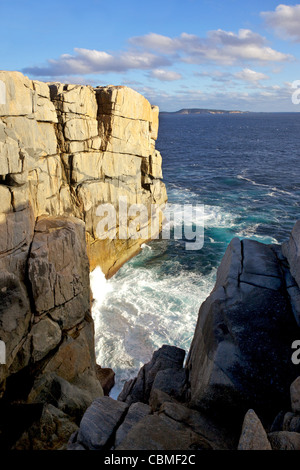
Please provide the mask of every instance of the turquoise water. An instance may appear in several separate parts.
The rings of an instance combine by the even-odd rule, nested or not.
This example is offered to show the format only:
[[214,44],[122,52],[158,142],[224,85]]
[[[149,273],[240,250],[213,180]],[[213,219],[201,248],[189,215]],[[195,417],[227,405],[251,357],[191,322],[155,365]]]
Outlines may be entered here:
[[112,367],[116,373],[116,385],[112,392],[113,397],[117,396],[125,381],[134,376],[140,367],[151,358],[153,351],[163,344],[173,344],[188,350],[194,332],[199,306],[209,294],[214,284],[217,268],[229,242],[234,236],[251,238],[266,243],[280,243],[286,239],[296,220],[300,218],[300,114],[247,114],[243,115],[161,115],[157,147],[163,155],[163,172],[169,199],[167,211],[171,211],[176,204],[204,204],[204,247],[198,251],[186,251],[184,240],[156,240],[145,246],[140,254],[126,264],[111,280],[107,282],[99,269],[92,274],[92,287],[95,299],[93,310],[93,316],[95,321],[97,362],[104,367]]

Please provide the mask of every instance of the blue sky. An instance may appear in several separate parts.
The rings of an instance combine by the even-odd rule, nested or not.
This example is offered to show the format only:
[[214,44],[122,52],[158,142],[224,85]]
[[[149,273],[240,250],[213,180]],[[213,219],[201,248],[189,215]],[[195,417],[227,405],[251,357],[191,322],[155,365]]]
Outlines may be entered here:
[[40,80],[97,85],[127,85],[142,93],[162,110],[172,111],[185,107],[202,107],[256,111],[300,111],[300,105],[292,104],[293,82],[300,79],[300,4],[252,0],[153,0],[149,2],[138,0],[75,0],[44,2],[33,0],[2,0],[0,4],[0,53],[2,70],[19,70],[31,78]]

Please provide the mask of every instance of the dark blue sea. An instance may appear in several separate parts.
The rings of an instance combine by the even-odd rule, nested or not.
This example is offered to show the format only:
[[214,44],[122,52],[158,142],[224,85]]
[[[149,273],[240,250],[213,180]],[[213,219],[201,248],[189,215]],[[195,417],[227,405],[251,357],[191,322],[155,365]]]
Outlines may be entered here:
[[111,396],[117,396],[125,381],[134,376],[141,365],[150,359],[154,350],[165,344],[177,345],[188,351],[194,333],[199,307],[213,288],[217,268],[229,242],[234,237],[249,238],[266,243],[281,243],[287,239],[294,224],[300,217],[300,113],[263,114],[250,113],[223,115],[186,115],[164,114],[160,116],[159,138],[156,146],[163,156],[163,173],[168,195],[167,213],[182,204],[204,205],[204,247],[198,251],[186,251],[184,240],[155,240],[145,246],[140,254],[130,261],[110,280],[106,281],[99,268],[92,275],[92,286],[95,299],[93,315],[95,321],[97,362],[104,367],[111,367],[115,370],[117,381]]

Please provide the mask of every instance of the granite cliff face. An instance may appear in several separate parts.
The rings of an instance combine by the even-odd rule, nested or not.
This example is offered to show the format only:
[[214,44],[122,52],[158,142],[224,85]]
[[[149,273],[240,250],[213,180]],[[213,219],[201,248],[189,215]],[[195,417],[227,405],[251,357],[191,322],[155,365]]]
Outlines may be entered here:
[[[34,421],[35,432],[25,431],[18,444],[18,448],[59,448],[79,421],[83,412],[93,399],[103,394],[96,371],[93,322],[91,318],[89,276],[90,269],[100,265],[107,277],[113,275],[125,261],[138,252],[144,240],[135,236],[134,230],[129,227],[127,239],[119,239],[117,218],[115,239],[97,237],[98,205],[105,203],[113,204],[118,215],[119,197],[126,197],[128,204],[143,204],[148,208],[154,204],[158,207],[166,202],[166,190],[162,182],[161,157],[155,146],[158,129],[158,107],[152,107],[146,99],[128,87],[91,87],[32,81],[17,72],[0,72],[0,79],[6,87],[6,102],[0,104],[0,338],[6,344],[6,365],[0,365],[1,416],[0,439],[2,444],[9,447],[22,433],[30,420]],[[18,426],[11,430],[9,425],[15,412],[19,415]],[[43,424],[48,423],[46,435],[42,435]]]

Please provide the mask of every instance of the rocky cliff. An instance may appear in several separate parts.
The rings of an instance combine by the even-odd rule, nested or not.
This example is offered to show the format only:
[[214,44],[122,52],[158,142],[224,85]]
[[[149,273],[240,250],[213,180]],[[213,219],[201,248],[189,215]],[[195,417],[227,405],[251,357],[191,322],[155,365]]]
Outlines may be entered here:
[[[127,236],[120,240],[118,217],[110,230],[115,230],[115,238],[100,237],[97,229],[100,218],[96,209],[103,203],[111,203],[118,215],[120,197],[127,197],[127,204],[142,204],[148,208],[155,203],[157,209],[167,201],[165,187],[162,182],[161,157],[155,146],[158,129],[158,107],[152,107],[146,99],[127,87],[91,87],[32,81],[18,72],[0,72],[0,80],[5,84],[6,98],[0,105],[0,337],[6,348],[6,364],[0,365],[0,388],[2,399],[0,403],[0,441],[3,446],[9,447],[19,438],[18,448],[59,448],[79,422],[83,412],[94,398],[103,394],[96,372],[93,323],[90,311],[89,271],[99,264],[107,277],[114,274],[125,261],[137,253],[145,240],[136,236],[136,227],[125,226]],[[14,414],[18,414],[18,424],[12,422]],[[146,228],[151,220],[147,219],[144,223]]]
[[[69,449],[164,450],[204,450],[227,449],[252,450],[300,450],[300,365],[292,361],[293,350],[292,345],[297,341],[300,356],[300,281],[299,277],[300,259],[300,220],[295,226],[288,241],[282,245],[266,245],[250,240],[233,239],[229,245],[218,270],[215,287],[210,295],[201,306],[194,336],[186,363],[184,364],[185,351],[175,347],[165,345],[154,353],[152,360],[143,366],[136,378],[126,383],[117,401],[107,397],[99,398],[89,407],[80,424],[79,432],[74,433],[69,443]],[[108,408],[111,418],[107,426],[105,418]]]

